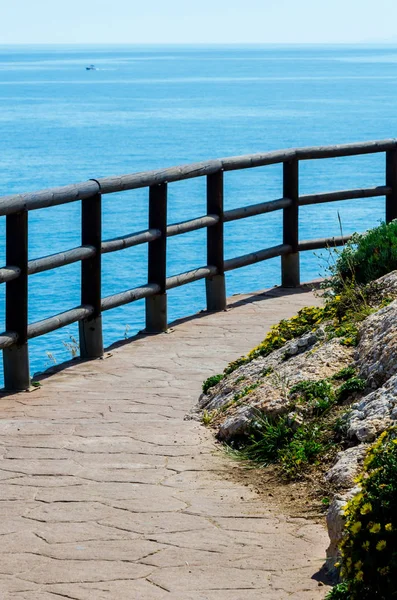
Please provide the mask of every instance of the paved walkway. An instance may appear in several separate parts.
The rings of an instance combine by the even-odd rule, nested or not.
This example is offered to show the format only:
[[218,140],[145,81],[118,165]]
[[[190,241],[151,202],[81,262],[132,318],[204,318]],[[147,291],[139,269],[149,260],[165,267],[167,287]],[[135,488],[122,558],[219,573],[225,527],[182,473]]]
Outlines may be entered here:
[[199,424],[183,418],[198,398],[202,381],[259,342],[270,325],[295,313],[302,306],[318,302],[307,292],[290,295],[275,291],[256,296],[233,297],[231,310],[220,314],[200,315],[177,325],[169,334],[139,338],[112,350],[105,360],[76,364],[42,381],[44,386],[36,392],[3,397],[0,406],[0,600],[167,600],[311,600],[324,598],[326,589],[311,577],[321,568],[328,538],[322,527],[301,519],[289,519],[275,512],[246,487],[226,480],[225,472],[234,466],[215,447],[211,433]]

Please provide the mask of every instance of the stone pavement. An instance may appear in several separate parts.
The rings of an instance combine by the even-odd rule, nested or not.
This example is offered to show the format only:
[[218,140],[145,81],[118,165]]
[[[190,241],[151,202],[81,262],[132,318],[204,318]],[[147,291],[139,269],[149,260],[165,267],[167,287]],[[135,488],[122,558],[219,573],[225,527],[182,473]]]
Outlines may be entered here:
[[167,334],[138,337],[113,349],[104,360],[72,364],[42,381],[42,387],[34,392],[2,397],[0,407],[0,600],[8,600],[218,600],[315,600],[324,598],[327,589],[312,578],[324,563],[327,538],[324,528],[309,521],[284,517],[245,486],[227,480],[225,475],[234,465],[216,448],[211,433],[197,422],[183,419],[198,398],[202,381],[260,342],[270,325],[293,314],[303,305],[319,303],[309,292],[302,290],[292,293],[274,290],[261,295],[232,297],[232,309],[219,314],[202,314],[178,324]]

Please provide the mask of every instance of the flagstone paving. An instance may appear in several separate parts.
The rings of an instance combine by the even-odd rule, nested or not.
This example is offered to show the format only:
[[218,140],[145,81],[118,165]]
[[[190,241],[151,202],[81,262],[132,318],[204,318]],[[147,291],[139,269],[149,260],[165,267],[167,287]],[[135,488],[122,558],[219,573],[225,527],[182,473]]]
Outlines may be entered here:
[[269,327],[282,318],[292,316],[300,307],[320,302],[306,289],[292,293],[275,289],[262,294],[230,298],[230,310],[215,314],[202,314],[174,325],[169,333],[153,336],[140,336],[111,350],[104,360],[70,363],[68,367],[42,380],[42,387],[31,393],[3,396],[0,405],[0,600],[166,600],[285,600],[315,600],[324,598],[327,589],[314,577],[324,563],[327,535],[322,525],[281,514],[271,502],[266,503],[250,489],[225,477],[236,466],[215,446],[212,434],[197,422],[183,419],[197,400],[202,381],[260,342]]

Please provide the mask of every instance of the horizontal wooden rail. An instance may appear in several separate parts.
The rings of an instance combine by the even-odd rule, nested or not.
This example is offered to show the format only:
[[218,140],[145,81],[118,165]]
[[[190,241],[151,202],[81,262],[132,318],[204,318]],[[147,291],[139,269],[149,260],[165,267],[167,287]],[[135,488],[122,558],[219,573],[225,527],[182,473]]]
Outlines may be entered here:
[[170,237],[178,235],[197,230],[215,225],[219,222],[219,216],[215,215],[209,215],[178,223],[172,224],[167,227],[167,237]]
[[0,216],[8,215],[28,210],[28,211],[60,205],[88,198],[99,192],[99,185],[96,181],[88,180],[90,181],[36,192],[0,197]]
[[20,268],[17,267],[7,266],[6,267],[0,268],[0,283],[4,283],[12,280],[18,278],[21,272]]
[[344,245],[353,237],[350,235],[346,236],[337,236],[326,238],[322,238],[310,240],[302,240],[299,244],[299,250],[301,251],[322,249],[335,247]]
[[24,210],[31,210],[64,204],[87,198],[99,193],[105,194],[147,187],[210,175],[220,171],[227,171],[238,170],[288,162],[295,159],[300,160],[311,160],[371,154],[396,150],[397,146],[397,139],[386,140],[320,147],[312,147],[281,150],[250,155],[232,157],[212,160],[164,169],[87,181],[82,183],[30,193],[12,195],[0,198],[0,216],[20,212]]
[[279,210],[286,208],[290,206],[292,202],[289,198],[281,198],[280,199],[242,207],[225,211],[224,216],[224,222],[229,222],[249,217],[263,214]]
[[300,196],[298,205],[303,206],[322,203],[338,201],[376,197],[388,196],[392,193],[392,189],[387,186],[378,186],[378,187],[339,191],[306,195]]
[[254,264],[272,258],[284,255],[290,253],[293,248],[289,245],[285,244],[281,244],[273,247],[226,260],[225,261],[225,265],[224,267],[225,271],[228,271]]
[[205,266],[196,269],[173,276],[167,278],[166,283],[166,288],[167,290],[182,286],[208,277],[217,275],[218,269],[214,266]]
[[128,248],[153,241],[161,237],[161,232],[156,229],[149,229],[143,231],[124,236],[114,238],[102,242],[102,254],[113,252]]
[[[0,334],[0,349],[4,350],[3,357],[5,387],[15,391],[25,389],[30,385],[28,340],[75,323],[79,324],[80,357],[97,358],[103,356],[102,312],[145,298],[146,332],[155,333],[167,330],[167,290],[205,279],[207,311],[220,311],[226,308],[225,272],[281,256],[281,280],[284,287],[300,286],[300,252],[335,247],[347,244],[352,235],[299,240],[299,207],[330,202],[378,197],[386,197],[386,223],[397,218],[397,139],[321,147],[297,148],[212,160],[165,169],[90,180],[84,183],[30,193],[0,197],[0,216],[6,216],[6,265],[0,269],[0,283],[6,283],[6,307],[5,332]],[[304,195],[299,194],[299,166],[301,161],[364,155],[384,152],[386,156],[385,185],[380,186]],[[81,203],[81,246],[28,261],[28,211],[61,205],[76,201]],[[32,324],[28,325],[28,276],[77,262],[81,262],[81,289],[80,306]],[[224,211],[224,172],[265,166],[279,163],[283,170],[283,187],[280,198]],[[225,260],[224,255],[225,223],[268,213],[282,210],[282,238],[279,245]],[[148,229],[102,241],[102,195],[148,187]],[[148,243],[148,271],[146,284],[102,298],[101,290],[102,268],[102,255],[132,247]],[[168,225],[167,218],[168,184],[199,177],[206,179],[206,215]],[[204,266],[167,278],[167,238],[206,228],[206,257]],[[259,187],[255,197],[261,194]]]
[[17,343],[18,339],[18,334],[14,332],[5,332],[0,334],[0,348],[1,350],[12,346]]
[[93,312],[93,307],[89,306],[80,306],[43,320],[33,323],[28,326],[28,338],[31,339],[51,332],[89,317]]
[[103,298],[102,301],[102,311],[110,310],[135,301],[153,296],[159,293],[160,289],[160,286],[156,284],[146,284],[146,285],[129,290]]
[[28,262],[28,274],[31,275],[46,271],[70,264],[87,259],[95,255],[96,251],[92,246],[80,246],[82,247],[75,248],[68,251],[58,253],[41,258],[32,260]]

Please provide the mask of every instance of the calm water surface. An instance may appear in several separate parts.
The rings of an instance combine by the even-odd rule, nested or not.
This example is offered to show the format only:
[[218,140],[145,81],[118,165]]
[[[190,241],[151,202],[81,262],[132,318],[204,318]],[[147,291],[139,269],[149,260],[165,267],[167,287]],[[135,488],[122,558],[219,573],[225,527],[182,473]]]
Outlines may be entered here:
[[[332,144],[396,136],[397,47],[110,47],[0,47],[0,195],[33,190],[106,176],[169,166],[223,156],[258,152],[292,146]],[[384,184],[384,157],[374,156],[304,163],[301,168],[301,193]],[[301,209],[301,239],[340,234],[338,211],[345,233],[363,230],[384,217],[384,199],[366,199]],[[30,214],[30,259],[79,245],[79,203],[37,211]],[[30,322],[36,321],[79,304],[79,265],[74,265],[30,277]],[[225,175],[226,209],[281,197],[281,166],[273,166]],[[281,243],[281,212],[226,225],[226,258]],[[147,191],[140,190],[104,197],[104,238],[130,233],[147,227]],[[146,246],[141,246],[104,256],[103,296],[146,283]],[[205,213],[205,181],[193,180],[169,185],[169,222],[175,222]],[[205,264],[205,231],[169,239],[168,274],[172,275]],[[70,357],[68,345],[77,334],[77,326],[71,326],[31,342],[32,373]],[[280,283],[279,258],[227,274],[228,294],[251,291]],[[137,332],[144,324],[143,301],[104,314],[105,345]],[[204,281],[169,292],[169,320],[193,313],[205,306]],[[302,254],[302,279],[317,277],[324,269],[319,257],[310,252]],[[0,320],[4,321],[4,286],[0,286]],[[4,218],[0,218],[0,237],[4,241]],[[0,264],[4,264],[4,243],[0,244]],[[96,64],[97,71],[85,71],[86,64]]]

